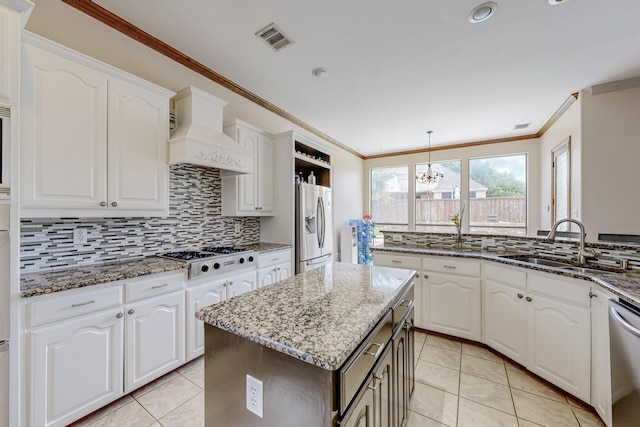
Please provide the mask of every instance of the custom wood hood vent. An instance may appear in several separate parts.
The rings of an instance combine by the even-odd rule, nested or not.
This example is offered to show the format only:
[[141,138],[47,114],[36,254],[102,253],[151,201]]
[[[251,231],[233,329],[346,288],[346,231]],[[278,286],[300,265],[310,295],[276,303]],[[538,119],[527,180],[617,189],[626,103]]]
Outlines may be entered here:
[[294,42],[284,34],[276,25],[273,23],[255,33],[256,35],[264,41],[277,52],[279,50]]
[[175,104],[176,126],[171,135],[169,142],[169,164],[188,163],[206,167],[219,168],[222,176],[254,173],[254,157],[253,152],[243,147],[223,132],[223,109],[227,102],[193,86],[189,87],[179,92],[174,98]]

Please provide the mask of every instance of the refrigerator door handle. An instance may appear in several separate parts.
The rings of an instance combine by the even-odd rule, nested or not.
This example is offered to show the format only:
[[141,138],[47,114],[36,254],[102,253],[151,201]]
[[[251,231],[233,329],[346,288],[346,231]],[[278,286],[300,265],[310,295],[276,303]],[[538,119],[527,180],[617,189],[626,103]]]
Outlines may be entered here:
[[321,234],[320,249],[324,248],[325,237],[326,227],[326,222],[324,206],[324,200],[322,196],[320,196],[319,199],[319,204],[322,217],[321,224]]
[[318,248],[322,248],[322,225],[321,225],[323,221],[322,210],[322,200],[320,196],[317,199],[316,214],[317,218],[316,223],[316,239],[317,237]]

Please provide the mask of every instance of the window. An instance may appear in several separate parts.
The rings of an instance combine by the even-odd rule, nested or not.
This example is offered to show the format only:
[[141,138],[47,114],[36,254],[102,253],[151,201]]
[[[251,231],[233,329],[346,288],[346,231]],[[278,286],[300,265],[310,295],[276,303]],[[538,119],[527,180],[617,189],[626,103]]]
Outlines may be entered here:
[[375,168],[371,170],[371,188],[370,192],[371,210],[372,219],[375,224],[375,228],[374,233],[377,238],[382,236],[380,231],[385,230],[408,230],[408,166],[397,166],[395,167]]
[[526,179],[527,173],[526,169],[527,159],[525,154],[485,158],[469,159],[469,217],[470,233],[526,235],[527,210],[526,191],[527,186]]
[[[552,197],[552,215],[551,222],[552,224],[561,219],[571,217],[570,208],[570,137],[552,151],[553,158],[552,161],[553,176]],[[558,230],[567,231],[567,222],[559,225]]]
[[[415,223],[417,231],[452,232],[455,230],[451,217],[460,211],[460,173],[461,161],[451,161],[447,162],[432,163],[432,170],[443,173],[443,179],[436,187],[431,188],[427,185],[416,182],[415,199]],[[427,171],[428,164],[415,164],[416,176],[421,173]]]

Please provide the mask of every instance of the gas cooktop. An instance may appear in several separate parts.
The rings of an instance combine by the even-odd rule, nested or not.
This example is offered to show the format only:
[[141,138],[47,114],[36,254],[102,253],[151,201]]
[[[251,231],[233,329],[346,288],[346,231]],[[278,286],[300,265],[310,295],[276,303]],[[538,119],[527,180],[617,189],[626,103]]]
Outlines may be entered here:
[[206,247],[199,250],[175,251],[165,253],[159,255],[162,257],[185,261],[189,263],[189,279],[201,278],[200,277],[225,273],[253,266],[256,260],[256,253],[250,250],[232,247]]

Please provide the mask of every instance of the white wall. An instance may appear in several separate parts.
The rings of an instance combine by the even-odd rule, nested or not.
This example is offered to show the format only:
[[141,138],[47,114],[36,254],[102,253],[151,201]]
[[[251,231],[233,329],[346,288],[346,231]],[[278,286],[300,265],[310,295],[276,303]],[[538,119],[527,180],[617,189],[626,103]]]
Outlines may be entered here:
[[[333,161],[334,187],[334,209],[335,227],[341,226],[348,218],[362,218],[362,159],[318,137],[239,95],[209,80],[58,0],[35,0],[35,9],[25,29],[172,90],[178,91],[192,84],[229,102],[224,111],[224,120],[238,118],[273,133],[278,133],[293,130],[334,149]],[[194,39],[194,43],[202,42]]]
[[582,217],[590,240],[596,240],[599,233],[640,234],[640,222],[638,218],[640,210],[640,199],[638,195],[640,179],[640,88],[634,88],[593,95],[586,91],[581,92],[582,104]]
[[540,192],[540,229],[549,230],[552,224],[551,211],[552,179],[552,151],[571,136],[570,150],[571,188],[570,203],[574,218],[580,219],[582,213],[581,190],[581,169],[582,138],[581,119],[581,109],[582,95],[578,100],[568,109],[540,139],[540,168],[539,172]]
[[[529,227],[528,234],[535,235],[540,226],[540,180],[538,179],[540,167],[540,159],[539,138],[524,140],[437,151],[432,152],[431,159],[433,163],[443,161],[460,160],[463,165],[468,165],[468,160],[472,158],[502,155],[526,153],[528,158],[528,210],[527,214]],[[366,212],[370,211],[368,197],[370,189],[370,168],[401,165],[409,165],[409,193],[412,194],[415,181],[415,164],[428,162],[428,153],[419,153],[364,160],[364,180],[363,205]],[[463,167],[461,177],[462,194],[466,194],[468,190],[468,167]],[[409,211],[409,223],[413,223],[414,209],[410,198]],[[464,217],[465,222],[464,229],[468,229],[468,215]]]

